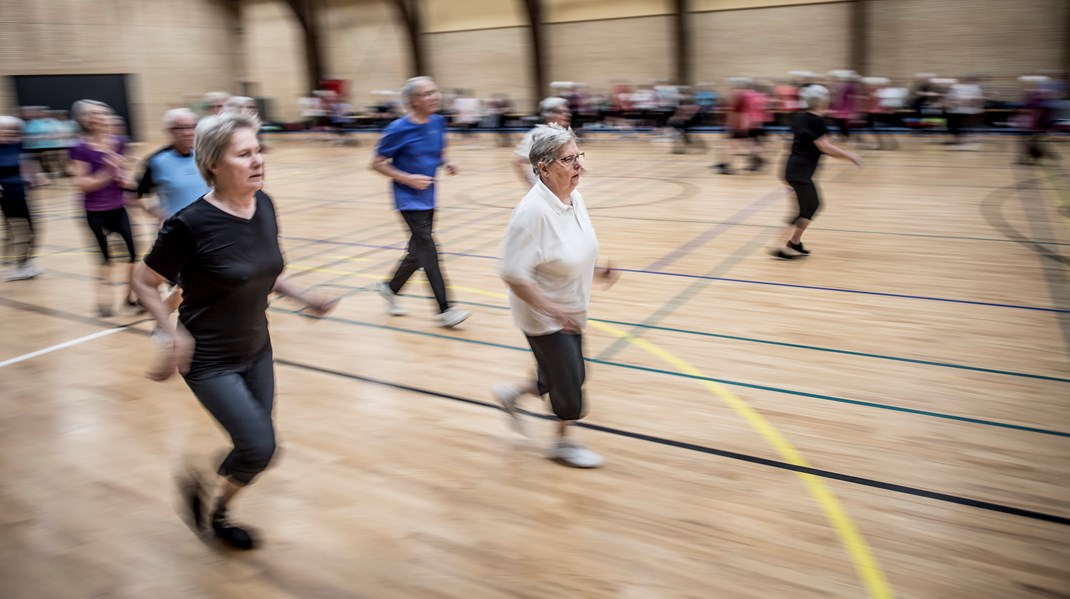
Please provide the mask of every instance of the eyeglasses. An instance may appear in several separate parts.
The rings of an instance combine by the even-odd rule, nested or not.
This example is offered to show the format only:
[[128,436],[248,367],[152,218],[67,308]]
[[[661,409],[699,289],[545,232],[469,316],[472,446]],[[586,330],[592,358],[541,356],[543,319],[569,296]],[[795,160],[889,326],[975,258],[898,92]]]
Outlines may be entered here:
[[170,127],[170,130],[175,131],[192,130],[196,129],[194,125],[189,125],[185,126],[174,126]]
[[567,167],[571,167],[575,165],[582,165],[584,161],[585,154],[583,153],[567,156],[555,159],[555,161],[559,162]]

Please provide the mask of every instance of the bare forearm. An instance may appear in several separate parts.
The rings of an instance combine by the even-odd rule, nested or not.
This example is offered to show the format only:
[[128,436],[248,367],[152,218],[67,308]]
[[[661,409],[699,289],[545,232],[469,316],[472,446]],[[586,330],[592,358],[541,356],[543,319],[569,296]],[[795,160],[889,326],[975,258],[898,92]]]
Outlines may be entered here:
[[385,160],[376,160],[371,165],[372,169],[379,173],[392,179],[400,183],[405,183],[405,179],[409,174],[393,166],[392,162]]
[[159,286],[164,280],[142,263],[139,263],[135,269],[131,284],[140,303],[156,320],[161,330],[170,336],[174,335],[175,331],[170,319],[170,308],[164,300],[159,291]]
[[298,289],[295,285],[282,275],[277,278],[273,287],[273,291],[283,296],[297,301],[303,303],[307,303],[305,293]]
[[100,189],[104,187],[110,182],[114,180],[114,175],[105,169],[94,174],[77,177],[74,181],[76,187],[83,193],[89,193]]
[[533,283],[525,282],[512,282],[506,281],[509,288],[520,300],[527,304],[534,310],[539,313],[549,315],[556,307]]

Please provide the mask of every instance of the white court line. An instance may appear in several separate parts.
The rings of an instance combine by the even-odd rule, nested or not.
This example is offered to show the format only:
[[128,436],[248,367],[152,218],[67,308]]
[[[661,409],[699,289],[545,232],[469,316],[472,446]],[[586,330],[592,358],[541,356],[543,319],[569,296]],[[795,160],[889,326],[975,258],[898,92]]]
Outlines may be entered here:
[[119,327],[101,331],[82,337],[16,357],[0,362],[0,368],[15,364],[42,355],[76,345],[118,332],[125,330],[126,327]]

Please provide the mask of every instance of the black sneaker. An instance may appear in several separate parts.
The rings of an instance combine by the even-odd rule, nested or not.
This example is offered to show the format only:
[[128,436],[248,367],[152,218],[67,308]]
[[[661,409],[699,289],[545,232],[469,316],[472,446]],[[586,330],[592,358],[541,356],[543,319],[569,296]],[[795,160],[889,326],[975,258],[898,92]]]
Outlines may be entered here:
[[805,248],[801,242],[797,244],[790,241],[787,242],[787,247],[792,250],[803,256],[807,256],[810,255],[810,251]]
[[771,254],[775,258],[783,260],[791,260],[801,256],[797,254],[790,253],[782,249],[778,248],[778,249],[772,251]]
[[230,522],[227,517],[226,509],[218,506],[212,515],[211,526],[216,537],[225,545],[234,549],[243,550],[255,549],[258,544],[257,539],[247,530]]

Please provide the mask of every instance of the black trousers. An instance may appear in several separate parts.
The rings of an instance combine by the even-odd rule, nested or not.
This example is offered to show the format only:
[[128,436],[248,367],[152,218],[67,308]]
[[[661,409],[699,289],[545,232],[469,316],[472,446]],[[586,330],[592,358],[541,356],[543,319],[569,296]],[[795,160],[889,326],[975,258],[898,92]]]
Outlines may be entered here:
[[218,468],[219,474],[243,486],[248,484],[269,465],[277,449],[272,416],[275,387],[272,350],[270,344],[264,350],[244,363],[214,366],[196,364],[184,378],[198,400],[232,438],[233,448]]
[[445,279],[440,266],[436,243],[433,237],[434,209],[429,210],[405,211],[400,212],[411,233],[406,252],[388,285],[393,293],[399,293],[406,283],[417,270],[422,268],[431,287],[441,313],[449,308]]
[[101,211],[87,211],[86,216],[89,227],[100,249],[104,266],[111,264],[111,259],[107,237],[107,233],[118,233],[122,238],[126,246],[130,262],[134,263],[137,259],[131,225],[128,214],[124,206],[116,209]]
[[537,387],[540,395],[549,394],[550,402],[554,413],[560,420],[571,421],[582,419],[586,411],[583,390],[585,379],[585,365],[582,347],[582,334],[560,331],[549,335],[527,336],[528,342],[535,356],[537,364]]
[[4,216],[5,236],[3,255],[13,257],[20,266],[26,263],[32,256],[35,238],[32,216],[28,205],[24,185],[13,183],[3,184],[3,189],[0,193],[0,210]]

